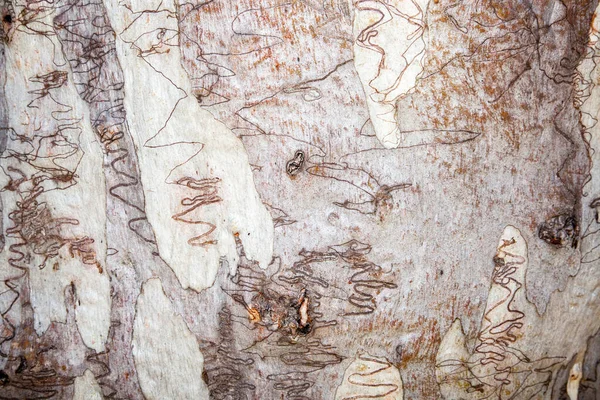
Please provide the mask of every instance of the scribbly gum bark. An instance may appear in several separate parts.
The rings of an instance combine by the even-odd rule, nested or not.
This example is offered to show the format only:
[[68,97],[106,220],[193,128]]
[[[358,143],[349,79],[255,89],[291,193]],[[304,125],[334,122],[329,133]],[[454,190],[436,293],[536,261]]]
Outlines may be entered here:
[[600,124],[600,9],[596,0],[330,0],[150,1],[128,0],[0,0],[0,399],[362,399],[595,399],[600,397]]

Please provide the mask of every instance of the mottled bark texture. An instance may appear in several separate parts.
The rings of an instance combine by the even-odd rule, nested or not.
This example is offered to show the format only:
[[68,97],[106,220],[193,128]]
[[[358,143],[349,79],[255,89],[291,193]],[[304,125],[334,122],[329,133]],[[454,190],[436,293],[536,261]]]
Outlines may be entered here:
[[234,1],[0,0],[0,211],[0,398],[14,399],[480,399],[600,399],[600,125],[600,9],[596,0],[432,0],[246,0]]

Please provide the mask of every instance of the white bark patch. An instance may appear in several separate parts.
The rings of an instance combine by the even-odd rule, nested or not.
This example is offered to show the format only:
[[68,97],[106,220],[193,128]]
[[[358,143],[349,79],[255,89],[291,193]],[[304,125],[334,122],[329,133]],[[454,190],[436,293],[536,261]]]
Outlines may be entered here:
[[569,378],[567,384],[567,393],[570,400],[578,400],[578,395],[580,382],[582,378],[582,364],[581,360],[577,360],[572,367],[570,371]]
[[495,258],[495,267],[480,333],[480,340],[485,343],[503,343],[495,340],[497,335],[503,334],[516,341],[522,336],[522,328],[525,324],[522,320],[525,316],[522,311],[526,306],[524,286],[526,270],[528,262],[527,255],[527,245],[519,230],[512,226],[507,226],[499,242]]
[[451,398],[454,392],[452,386],[447,384],[447,382],[453,382],[459,379],[465,379],[468,375],[462,366],[469,361],[470,355],[466,347],[466,338],[463,332],[462,326],[460,319],[456,319],[451,326],[442,339],[436,357],[436,377],[443,398]]
[[102,400],[103,398],[102,392],[100,387],[95,379],[94,375],[90,370],[86,370],[82,376],[76,378],[74,382],[74,391],[73,400]]
[[204,360],[194,336],[187,327],[183,319],[175,312],[171,303],[164,293],[159,279],[154,278],[147,281],[144,285],[137,302],[132,345],[132,350],[140,384],[145,397],[149,400],[158,399],[189,399],[208,398],[208,389],[202,379],[203,364]]
[[233,234],[238,234],[249,257],[258,261],[264,269],[272,259],[273,222],[255,189],[247,155],[239,139],[226,127],[207,111],[200,108],[196,99],[192,96],[189,80],[180,62],[180,54],[176,10],[173,2],[161,3],[157,12],[141,13],[147,5],[134,2],[128,4],[107,0],[105,2],[113,27],[117,33],[117,51],[125,79],[125,105],[128,121],[137,147],[149,221],[154,227],[160,253],[176,274],[184,288],[190,287],[199,291],[213,284],[221,257],[227,257],[234,272],[238,259]]
[[30,269],[31,302],[35,313],[35,328],[39,335],[45,332],[51,322],[66,322],[65,289],[68,285],[73,284],[75,288],[75,313],[78,330],[86,346],[98,351],[102,351],[107,338],[110,325],[110,285],[105,272],[100,273],[95,267],[83,264],[79,260],[71,258],[66,250],[61,250],[55,264],[41,268],[34,268]]
[[[27,179],[13,192],[3,191],[4,226],[8,228],[15,224],[8,216],[19,207],[18,202],[32,204],[28,198],[37,203],[38,216],[25,223],[21,232],[7,235],[7,245],[28,242],[21,249],[33,257],[29,266],[31,301],[35,314],[35,328],[38,334],[45,332],[51,322],[66,322],[65,287],[74,284],[76,297],[76,322],[84,343],[96,351],[103,351],[110,324],[110,289],[109,278],[104,270],[106,254],[105,231],[106,214],[104,177],[102,171],[102,151],[92,131],[87,108],[78,95],[55,36],[38,34],[28,30],[35,27],[29,25],[16,30],[10,45],[6,47],[6,93],[11,100],[8,104],[8,114],[11,137],[1,163],[4,173],[2,179],[4,185],[12,179]],[[47,30],[53,23],[54,12],[46,12],[34,29]],[[20,273],[6,261],[1,274],[14,277]],[[16,256],[9,251],[2,256],[14,260]],[[26,140],[15,140],[14,135],[21,135]],[[31,192],[38,190],[40,195],[32,198]],[[44,221],[49,214],[51,222]]]
[[600,126],[598,122],[600,118],[600,70],[597,60],[600,55],[600,5],[595,12],[590,29],[587,53],[577,69],[579,76],[577,88],[581,94],[580,96],[581,102],[579,109],[581,111],[580,118],[585,130],[585,136],[589,143],[591,149],[590,154],[592,165],[590,172],[590,178],[584,188],[583,225],[584,229],[582,233],[582,262],[587,263],[600,261],[600,246],[597,246],[598,236],[597,223],[600,223],[600,177],[597,169],[600,164]]
[[460,319],[456,319],[451,326],[442,339],[436,357],[437,361],[439,362],[446,359],[452,358],[465,361],[470,357],[466,347],[466,338],[463,332]]
[[436,374],[442,396],[446,399],[474,399],[486,397],[502,399],[519,398],[531,398],[539,394],[551,373],[552,368],[558,368],[563,358],[546,354],[537,358],[539,352],[531,344],[530,325],[537,319],[532,305],[526,301],[524,286],[528,262],[527,244],[520,231],[513,226],[506,226],[499,242],[494,260],[494,269],[486,306],[473,352],[469,355],[466,348],[466,341],[459,322],[455,321],[442,340],[436,359]]
[[401,377],[397,368],[384,358],[371,356],[367,354],[363,354],[358,356],[346,370],[344,374],[343,382],[337,389],[335,396],[335,400],[348,400],[366,398],[385,400],[403,400],[403,387]]
[[385,147],[392,148],[399,146],[401,142],[401,135],[396,118],[396,100],[414,87],[417,79],[423,68],[421,62],[425,53],[425,42],[423,38],[425,30],[425,13],[429,0],[398,0],[387,2],[376,0],[359,0],[354,3],[353,33],[355,38],[354,51],[354,63],[367,97],[367,104],[371,120],[377,136]]

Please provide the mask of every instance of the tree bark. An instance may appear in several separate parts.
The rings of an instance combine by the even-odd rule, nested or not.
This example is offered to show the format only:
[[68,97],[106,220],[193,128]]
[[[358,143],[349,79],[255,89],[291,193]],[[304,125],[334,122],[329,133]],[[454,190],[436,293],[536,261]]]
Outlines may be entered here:
[[596,0],[480,0],[232,1],[0,0],[0,211],[0,398],[5,399],[504,399],[600,399],[600,68],[600,8]]

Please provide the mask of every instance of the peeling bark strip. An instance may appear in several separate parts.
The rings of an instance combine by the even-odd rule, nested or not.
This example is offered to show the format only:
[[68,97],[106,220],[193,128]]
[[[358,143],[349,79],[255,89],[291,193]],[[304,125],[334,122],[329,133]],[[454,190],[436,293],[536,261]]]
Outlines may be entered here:
[[242,0],[238,1],[0,0],[0,399],[349,399],[596,399],[600,394],[600,179],[600,8],[597,0],[435,0]]
[[114,306],[111,315],[112,324],[109,350],[100,358],[109,370],[98,383],[104,386],[105,394],[134,399],[143,398],[139,385],[131,349],[133,318],[134,312],[130,304],[138,296],[143,274],[140,270],[155,262],[153,255],[157,253],[154,235],[146,217],[144,197],[141,185],[138,159],[127,123],[124,105],[124,78],[115,47],[115,33],[109,22],[105,7],[101,1],[91,2],[66,2],[60,3],[54,20],[54,28],[61,42],[62,49],[71,68],[73,78],[80,97],[89,104],[90,121],[103,148],[104,160],[104,171],[107,187],[107,223],[108,271],[114,278],[112,288]]
[[517,398],[533,398],[547,392],[553,372],[557,370],[564,358],[548,355],[539,359],[527,354],[521,344],[526,338],[530,307],[524,297],[523,290],[528,263],[526,243],[520,232],[512,226],[507,226],[499,243],[494,261],[495,265],[485,313],[484,313],[473,354],[469,356],[464,345],[462,329],[457,325],[450,330],[448,336],[443,339],[437,358],[437,378],[443,388],[443,398],[473,398],[490,397],[502,399]]
[[[159,279],[151,279],[144,284],[142,291],[136,303],[136,316],[134,326],[133,355],[141,386],[146,399],[185,398],[207,397],[208,391],[205,384],[200,378],[203,365],[203,357],[198,347],[196,339],[186,326],[182,318],[174,313],[173,307],[164,293]],[[164,368],[168,363],[170,368]],[[157,375],[163,379],[157,380]]]
[[110,202],[119,202],[126,208],[127,224],[128,228],[133,231],[144,241],[154,244],[155,240],[144,213],[144,201],[137,158],[132,139],[126,123],[126,114],[124,106],[123,75],[116,52],[115,43],[115,33],[109,22],[104,5],[101,1],[84,3],[76,2],[61,4],[54,20],[54,26],[72,71],[74,81],[80,96],[89,104],[91,123],[105,151],[105,171]]

